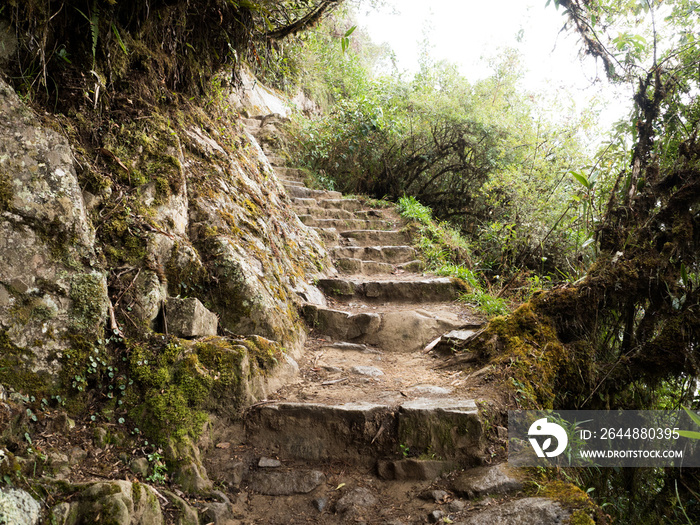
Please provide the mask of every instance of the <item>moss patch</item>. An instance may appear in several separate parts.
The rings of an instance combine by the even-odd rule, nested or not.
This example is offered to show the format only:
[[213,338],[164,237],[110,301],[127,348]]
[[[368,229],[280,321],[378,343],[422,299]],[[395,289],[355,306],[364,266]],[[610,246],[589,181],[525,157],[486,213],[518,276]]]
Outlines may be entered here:
[[102,274],[96,272],[75,275],[71,282],[70,297],[72,301],[71,312],[70,310],[72,328],[80,331],[97,332],[102,322],[104,322],[106,311],[106,305],[105,300],[107,292]]
[[20,348],[13,344],[5,330],[0,331],[0,383],[15,390],[39,397],[48,391],[51,386],[51,379],[48,373],[42,372],[36,373],[31,371],[31,367],[34,356],[30,350]]
[[147,434],[163,444],[171,437],[180,438],[188,436],[198,436],[207,417],[206,410],[235,410],[242,402],[242,384],[247,378],[243,377],[243,365],[246,355],[245,347],[222,338],[214,337],[191,344],[174,338],[164,343],[139,344],[134,347],[129,358],[130,371],[140,393],[130,414]]
[[561,369],[566,365],[568,354],[567,350],[558,339],[555,329],[546,318],[536,314],[531,303],[525,303],[508,317],[497,317],[492,320],[487,330],[479,336],[477,342],[472,343],[471,348],[476,348],[493,363],[524,406],[552,408],[556,389],[559,383]]

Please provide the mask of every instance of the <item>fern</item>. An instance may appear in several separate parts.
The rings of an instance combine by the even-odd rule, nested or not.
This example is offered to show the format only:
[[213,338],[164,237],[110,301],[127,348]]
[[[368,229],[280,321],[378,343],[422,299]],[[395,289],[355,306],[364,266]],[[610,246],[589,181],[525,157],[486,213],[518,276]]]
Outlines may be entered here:
[[82,11],[76,7],[75,8],[88,22],[90,26],[92,41],[92,45],[91,49],[93,60],[93,69],[95,64],[97,46],[99,35],[99,8],[96,0],[94,0],[90,16],[87,15]]

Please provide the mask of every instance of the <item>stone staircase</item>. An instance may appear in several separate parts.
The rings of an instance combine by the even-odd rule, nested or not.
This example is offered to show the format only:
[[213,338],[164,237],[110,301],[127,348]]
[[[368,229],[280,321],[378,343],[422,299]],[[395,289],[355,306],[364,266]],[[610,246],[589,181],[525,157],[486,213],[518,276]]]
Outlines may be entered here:
[[[300,380],[281,389],[271,398],[251,408],[246,415],[237,473],[233,482],[248,496],[243,507],[257,517],[256,523],[381,523],[395,525],[413,523],[563,523],[569,514],[563,508],[544,498],[519,498],[504,506],[505,518],[493,513],[489,499],[473,499],[492,494],[506,494],[523,488],[516,475],[503,465],[489,465],[493,449],[487,448],[487,426],[470,386],[469,377],[462,370],[439,366],[445,360],[429,351],[430,344],[447,332],[465,339],[484,323],[474,313],[456,301],[464,286],[459,281],[421,274],[422,265],[401,220],[392,209],[368,207],[361,199],[343,197],[339,192],[311,189],[304,184],[304,171],[289,167],[263,142],[264,149],[301,222],[317,231],[332,255],[337,275],[316,282],[326,299],[304,305],[302,314],[312,330],[300,366]],[[245,119],[247,130],[255,136],[274,129],[275,118]]]

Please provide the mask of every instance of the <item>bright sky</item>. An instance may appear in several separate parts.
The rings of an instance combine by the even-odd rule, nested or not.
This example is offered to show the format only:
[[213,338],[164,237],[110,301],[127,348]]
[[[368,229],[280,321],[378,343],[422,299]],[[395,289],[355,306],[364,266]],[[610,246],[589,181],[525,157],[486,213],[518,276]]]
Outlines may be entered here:
[[498,55],[500,49],[511,47],[522,53],[526,73],[523,83],[527,90],[551,92],[554,88],[561,96],[573,99],[580,110],[589,99],[598,96],[610,101],[603,120],[607,125],[625,114],[631,94],[623,95],[622,100],[614,100],[601,65],[590,58],[580,60],[578,39],[569,32],[560,32],[565,22],[562,9],[556,10],[553,2],[545,8],[546,0],[502,0],[498,2],[482,0],[386,0],[386,7],[378,11],[369,9],[365,0],[359,10],[358,23],[367,29],[373,40],[379,43],[387,42],[395,52],[400,69],[416,71],[420,42],[426,34],[432,46],[433,57],[456,63],[465,77],[472,81],[489,76],[487,59]]

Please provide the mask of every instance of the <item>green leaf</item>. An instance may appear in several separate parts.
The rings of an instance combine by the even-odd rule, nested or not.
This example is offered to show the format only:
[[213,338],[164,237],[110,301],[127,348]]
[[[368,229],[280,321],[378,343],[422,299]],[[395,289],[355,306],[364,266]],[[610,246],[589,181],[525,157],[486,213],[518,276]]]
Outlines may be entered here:
[[700,416],[685,407],[682,407],[685,412],[686,412],[693,422],[695,422],[699,427],[700,425]]
[[589,189],[591,188],[591,185],[589,181],[583,174],[575,172],[571,172],[572,176],[580,183],[586,188]]
[[111,26],[113,32],[123,52],[128,55],[128,51],[126,46],[121,38],[117,28],[113,22]]
[[681,263],[681,269],[680,267],[681,276],[681,280],[684,286],[688,286],[689,281],[686,268],[684,264],[685,263]]
[[676,432],[682,437],[684,437],[692,439],[696,439],[700,440],[700,432],[692,431],[680,430]]

